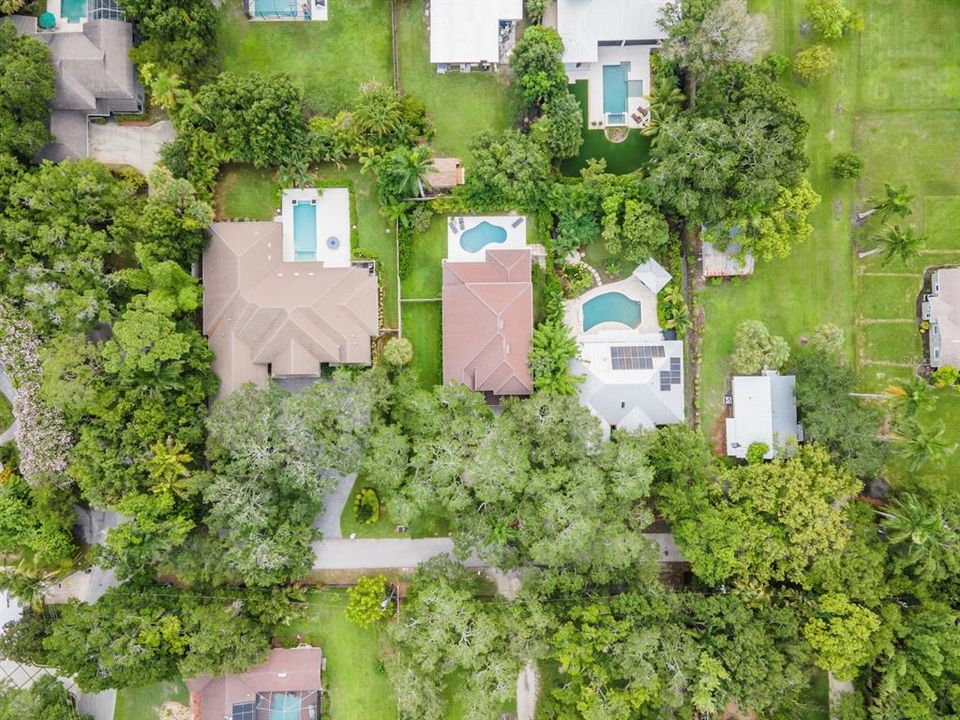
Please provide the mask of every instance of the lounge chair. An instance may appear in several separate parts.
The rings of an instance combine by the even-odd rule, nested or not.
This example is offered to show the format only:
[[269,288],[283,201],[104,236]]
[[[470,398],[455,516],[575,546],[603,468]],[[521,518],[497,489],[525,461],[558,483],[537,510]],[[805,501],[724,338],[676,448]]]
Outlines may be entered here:
[[525,218],[521,216],[517,218],[511,223],[511,228],[515,228],[517,227],[523,223]]
[[459,229],[453,220],[451,219],[448,224],[448,225],[450,229],[454,234],[458,234],[459,233]]
[[638,125],[643,123],[644,119],[644,118],[640,116],[635,113],[631,114],[631,116],[632,120]]
[[458,217],[458,222],[460,230],[464,230],[465,229],[465,225],[463,217]]

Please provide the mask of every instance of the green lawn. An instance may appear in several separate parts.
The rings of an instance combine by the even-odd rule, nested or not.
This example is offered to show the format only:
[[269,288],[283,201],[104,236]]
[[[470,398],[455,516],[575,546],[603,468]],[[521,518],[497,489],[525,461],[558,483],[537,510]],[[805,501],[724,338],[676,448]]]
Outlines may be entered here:
[[877,319],[903,318],[908,319],[914,318],[916,313],[916,300],[921,289],[922,279],[921,275],[891,275],[862,275],[859,279],[857,312],[860,318]]
[[0,394],[0,431],[4,430],[10,426],[14,420],[11,406],[6,396]]
[[353,534],[361,538],[385,538],[389,537],[408,538],[445,537],[449,535],[449,520],[439,512],[435,513],[427,512],[413,520],[405,533],[396,533],[397,522],[391,517],[389,506],[381,501],[381,515],[378,523],[362,524],[357,521],[352,504],[354,496],[364,487],[377,487],[365,477],[358,477],[351,492],[350,500],[341,514],[340,523],[342,535],[348,537]]
[[429,388],[442,383],[442,331],[441,324],[442,310],[440,301],[424,302],[403,302],[402,313],[402,324],[403,336],[410,340],[414,349],[414,356],[411,366],[418,371],[421,386]]
[[[313,175],[321,184],[340,182],[352,189],[352,200],[355,205],[358,225],[355,235],[355,247],[375,254],[380,266],[380,276],[384,289],[383,299],[385,324],[391,328],[396,328],[398,322],[396,241],[394,227],[380,215],[374,178],[368,174],[360,174],[358,165],[352,164],[342,171],[332,164],[312,168]],[[216,214],[219,219],[249,219],[268,220],[273,218],[279,205],[279,187],[273,170],[254,168],[250,166],[233,165],[225,167],[220,177],[216,193]]]
[[190,704],[188,692],[182,681],[157,683],[138,688],[126,688],[118,690],[114,715],[114,720],[158,720],[158,711],[164,702],[177,702],[189,708]]
[[402,293],[404,298],[439,298],[441,294],[442,273],[441,264],[447,253],[447,216],[435,216],[426,232],[415,236],[413,240],[413,251],[410,274],[402,281]]
[[350,106],[361,84],[372,81],[393,84],[390,0],[354,0],[331,3],[328,22],[289,22],[249,21],[243,13],[241,0],[225,0],[220,16],[218,37],[224,70],[242,74],[256,72],[266,75],[285,72],[303,87],[309,105],[318,112],[332,113]]
[[[903,488],[942,493],[944,488],[955,495],[960,494],[960,449],[939,463],[927,463],[916,471],[911,471],[903,458],[894,457],[888,464],[889,477],[892,482]],[[960,392],[952,388],[937,391],[935,406],[918,414],[918,421],[924,427],[936,427],[942,422],[950,442],[960,442]]]
[[[897,359],[919,354],[919,336],[910,324],[856,327],[856,318],[912,318],[908,297],[918,292],[924,266],[959,259],[960,254],[935,252],[955,248],[956,197],[960,192],[956,169],[960,164],[960,45],[952,40],[960,25],[960,5],[932,0],[909,2],[910,22],[904,22],[905,2],[853,2],[865,15],[865,33],[849,35],[834,45],[839,61],[838,69],[823,82],[805,88],[788,79],[784,82],[811,124],[807,144],[811,162],[809,178],[824,200],[811,217],[814,233],[785,260],[758,264],[754,277],[743,282],[709,286],[703,295],[706,323],[703,348],[702,397],[705,432],[712,432],[725,380],[735,327],[743,319],[758,318],[793,343],[820,322],[833,322],[846,330],[853,357],[863,361]],[[853,250],[874,247],[873,237],[881,228],[875,219],[854,232],[850,222],[853,211],[866,207],[865,199],[881,193],[884,182],[905,183],[917,197],[909,220],[933,237],[925,253],[912,263],[893,262],[883,267],[879,257],[856,261]],[[750,0],[750,10],[767,13],[772,22],[775,50],[789,55],[813,42],[798,31],[805,16],[803,0]],[[865,158],[865,173],[859,182],[835,181],[827,171],[833,154],[852,148]],[[863,390],[881,389],[910,370],[858,362]],[[883,280],[862,273],[911,273],[915,279]]]
[[644,164],[649,157],[650,139],[644,136],[637,130],[630,131],[626,140],[621,143],[612,143],[607,140],[603,130],[588,129],[587,91],[588,81],[581,80],[569,86],[583,108],[584,125],[584,142],[578,156],[563,162],[560,168],[565,175],[577,176],[589,159],[602,158],[607,161],[607,171],[617,174],[626,174],[634,171]]
[[513,125],[518,113],[517,103],[505,75],[484,72],[436,74],[435,66],[429,63],[429,36],[423,0],[401,0],[398,4],[398,43],[401,85],[404,91],[422,100],[437,132],[431,143],[437,155],[447,155],[467,159],[469,145],[474,136],[482,130],[502,130]]
[[395,693],[387,675],[380,662],[382,655],[382,634],[378,627],[363,629],[347,621],[344,614],[347,601],[346,591],[330,589],[310,593],[309,607],[306,618],[287,627],[278,627],[275,632],[281,638],[291,638],[300,632],[307,640],[315,642],[323,649],[326,661],[326,671],[323,678],[325,691],[323,717],[327,720],[397,720]]

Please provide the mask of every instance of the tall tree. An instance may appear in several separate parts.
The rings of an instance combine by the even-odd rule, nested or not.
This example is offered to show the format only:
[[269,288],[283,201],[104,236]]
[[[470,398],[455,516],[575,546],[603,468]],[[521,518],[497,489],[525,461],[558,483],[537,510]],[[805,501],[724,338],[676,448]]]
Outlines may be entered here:
[[19,35],[11,22],[0,23],[0,154],[12,154],[23,160],[31,159],[52,137],[45,124],[49,115],[49,102],[54,98],[54,71],[50,52],[46,45],[35,38]]

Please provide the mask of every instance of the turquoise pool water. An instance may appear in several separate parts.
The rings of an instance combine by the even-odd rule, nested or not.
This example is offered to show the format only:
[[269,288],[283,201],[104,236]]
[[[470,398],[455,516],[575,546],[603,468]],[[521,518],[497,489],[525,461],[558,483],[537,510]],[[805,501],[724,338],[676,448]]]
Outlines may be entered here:
[[296,17],[298,14],[298,5],[297,0],[254,0],[254,14],[259,17]]
[[639,302],[631,299],[619,292],[608,292],[595,297],[584,303],[582,307],[583,315],[583,331],[588,331],[596,325],[606,322],[615,322],[634,328],[640,324],[641,318],[641,308]]
[[272,696],[269,716],[269,720],[300,720],[301,714],[301,701],[298,695],[290,693],[277,693]]
[[293,232],[295,259],[299,261],[316,261],[317,245],[317,206],[306,202],[299,202],[293,206]]
[[475,226],[464,231],[461,235],[460,240],[460,244],[463,249],[474,254],[490,244],[501,244],[505,242],[507,237],[507,232],[505,228],[493,224],[487,221],[483,221]]
[[603,101],[604,113],[625,113],[627,110],[628,88],[627,70],[621,65],[603,65]]
[[62,0],[61,7],[61,17],[66,18],[69,23],[78,23],[86,18],[87,0]]

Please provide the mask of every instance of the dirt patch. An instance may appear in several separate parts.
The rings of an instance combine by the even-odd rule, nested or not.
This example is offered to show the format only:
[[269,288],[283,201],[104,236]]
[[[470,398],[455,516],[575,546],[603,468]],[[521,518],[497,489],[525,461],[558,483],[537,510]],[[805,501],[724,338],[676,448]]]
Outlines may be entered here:
[[163,703],[157,713],[158,720],[192,720],[193,716],[192,712],[190,708],[178,702],[170,701]]

